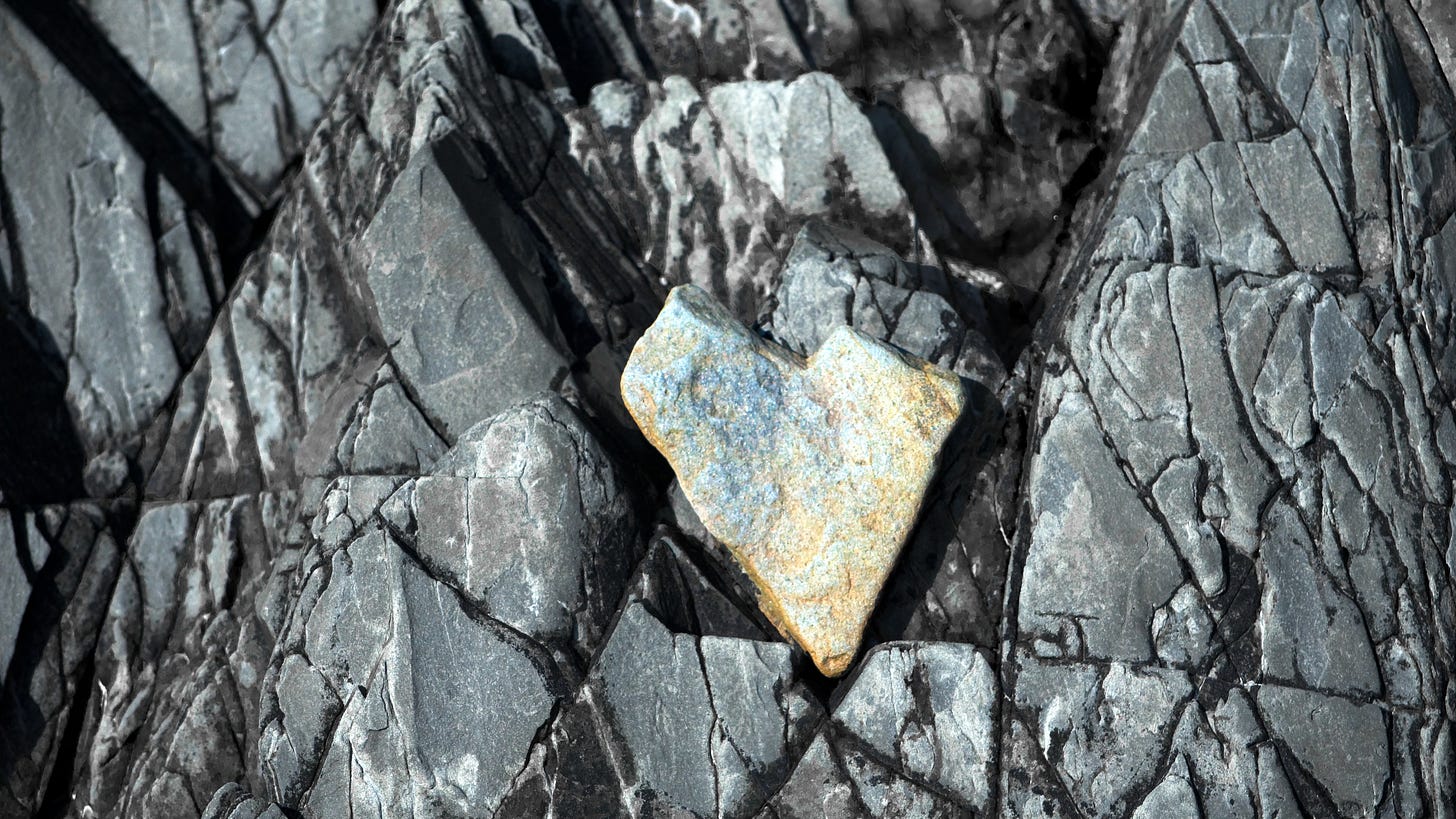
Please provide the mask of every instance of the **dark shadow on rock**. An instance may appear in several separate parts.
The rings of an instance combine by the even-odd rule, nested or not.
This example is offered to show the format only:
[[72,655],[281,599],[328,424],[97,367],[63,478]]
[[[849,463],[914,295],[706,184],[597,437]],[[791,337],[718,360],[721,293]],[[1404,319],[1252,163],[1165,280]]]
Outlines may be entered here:
[[[502,34],[497,34],[490,37],[489,42],[493,61],[501,73],[518,80],[538,91],[544,90],[544,82],[540,67],[534,54],[515,37]],[[480,11],[472,5],[466,4],[474,16]]]
[[[589,101],[592,89],[600,83],[627,76],[616,55],[608,34],[600,31],[588,4],[573,2],[569,0],[527,0],[550,45],[575,100],[580,104]],[[628,35],[637,60],[652,73],[650,58],[637,37]],[[614,3],[601,3],[595,13],[606,14],[615,12]]]
[[29,313],[26,263],[13,228],[14,221],[9,194],[0,177],[0,225],[8,238],[9,282],[0,277],[0,391],[0,504],[9,506],[60,501],[83,497],[84,450],[66,401],[68,375],[66,363],[49,329]]
[[[10,662],[0,686],[0,781],[10,793],[0,798],[0,813],[30,799],[36,816],[64,816],[72,800],[74,768],[81,750],[87,710],[94,685],[95,661],[92,650],[96,632],[65,617],[73,605],[106,605],[107,599],[80,601],[75,596],[85,584],[84,574],[98,571],[102,589],[109,590],[119,566],[119,552],[100,543],[106,532],[125,534],[134,525],[134,515],[124,506],[110,506],[84,543],[66,530],[78,524],[73,511],[54,518],[38,510],[10,510],[8,525],[29,593]],[[44,669],[55,685],[70,684],[70,700],[58,699],[50,715],[35,695],[45,695],[47,681],[35,678]],[[47,542],[48,554],[38,566],[31,557],[36,534]],[[37,744],[49,736],[51,744],[36,757]],[[68,652],[80,658],[73,664],[66,663]],[[103,618],[97,613],[90,618],[98,627]]]
[[919,226],[933,242],[960,257],[979,265],[995,265],[997,248],[990,247],[990,239],[980,234],[956,194],[945,181],[949,175],[929,139],[919,132],[900,111],[884,103],[877,103],[866,108],[865,113],[896,177],[908,195]]
[[243,200],[209,152],[164,103],[75,0],[4,0],[49,52],[82,84],[147,166],[157,168],[190,209],[202,215],[217,240],[225,284],[230,287],[246,256],[259,239],[254,221],[260,206]]
[[[55,581],[70,556],[64,550],[53,550],[42,565],[32,565],[27,513],[13,509],[8,517],[22,572],[30,589],[26,609],[17,632],[12,658],[0,687],[0,780],[14,789],[16,784],[12,778],[44,732],[47,719],[31,696],[31,684],[35,672],[41,663],[51,635],[60,621],[67,604]],[[20,790],[21,799],[31,795],[23,786]],[[76,719],[67,728],[79,728],[80,719]]]
[[[930,640],[971,643],[992,649],[996,644],[1000,611],[999,588],[1008,552],[998,528],[974,526],[979,511],[994,513],[995,498],[980,485],[993,461],[1008,453],[1019,460],[1017,437],[1008,435],[1008,418],[995,394],[980,384],[963,379],[967,392],[966,408],[942,449],[942,464],[927,493],[919,521],[910,536],[870,618],[859,656],[880,643],[897,640]],[[967,537],[976,539],[976,543],[963,543]],[[985,509],[972,509],[973,505],[985,505]]]

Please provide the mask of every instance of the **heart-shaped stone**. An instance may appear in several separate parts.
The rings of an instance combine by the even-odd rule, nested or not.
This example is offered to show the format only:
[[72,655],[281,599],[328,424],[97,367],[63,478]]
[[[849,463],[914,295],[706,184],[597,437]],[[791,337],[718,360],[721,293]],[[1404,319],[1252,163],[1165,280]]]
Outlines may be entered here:
[[671,291],[660,315],[635,346],[620,381],[624,403],[648,439],[666,456],[704,527],[729,548],[758,588],[761,608],[780,631],[803,647],[826,676],[841,675],[856,654],[868,617],[915,521],[941,447],[963,409],[964,391],[957,376],[846,327],[838,328],[807,360],[752,333],[699,288],[684,284]]

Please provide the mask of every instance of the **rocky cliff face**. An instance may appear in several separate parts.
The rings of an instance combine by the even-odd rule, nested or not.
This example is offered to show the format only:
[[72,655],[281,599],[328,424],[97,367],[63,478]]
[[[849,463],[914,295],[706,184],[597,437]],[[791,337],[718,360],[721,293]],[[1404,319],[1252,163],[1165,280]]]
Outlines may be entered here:
[[[0,24],[0,817],[558,816],[1456,817],[1456,486],[1456,15],[1436,0],[963,0],[898,2],[643,0],[282,0],[4,1]],[[628,354],[673,285],[692,282],[785,347],[808,352],[845,323],[962,375],[968,406],[848,673],[828,680],[761,615],[748,582],[624,411],[617,384]]]

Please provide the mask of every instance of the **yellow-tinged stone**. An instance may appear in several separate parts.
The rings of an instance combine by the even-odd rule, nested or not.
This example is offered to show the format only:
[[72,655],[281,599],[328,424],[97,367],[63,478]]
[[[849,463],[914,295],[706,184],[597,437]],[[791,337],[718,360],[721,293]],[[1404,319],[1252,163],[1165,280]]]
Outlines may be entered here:
[[728,547],[758,587],[761,607],[782,633],[802,646],[826,675],[842,674],[857,652],[868,617],[917,516],[942,445],[961,413],[965,394],[957,376],[846,327],[839,328],[807,359],[754,335],[700,289],[687,284],[672,290],[659,317],[636,344],[620,381],[625,404],[645,436],[670,460],[685,494],[708,530]]

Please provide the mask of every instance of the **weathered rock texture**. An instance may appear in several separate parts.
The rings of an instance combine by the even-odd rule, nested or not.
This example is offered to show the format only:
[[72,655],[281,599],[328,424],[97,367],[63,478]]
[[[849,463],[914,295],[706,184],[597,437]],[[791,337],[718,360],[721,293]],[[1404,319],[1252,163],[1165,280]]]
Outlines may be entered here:
[[1451,90],[1413,11],[1339,2],[1250,5],[1198,0],[1179,16],[1172,49],[1152,80],[1145,113],[1118,157],[1105,210],[1082,252],[1085,263],[1066,278],[1040,381],[1002,663],[1007,698],[1002,775],[1008,814],[1169,815],[1169,810],[1217,815],[1446,815],[1452,809],[1451,680],[1456,603],[1452,598],[1454,357],[1450,346],[1453,271],[1442,250],[1455,203],[1440,168],[1452,167]]
[[[0,817],[684,816],[1445,817],[1456,815],[1455,420],[1456,16],[1438,0],[913,0],[909,2],[566,0],[4,0],[0,29]],[[695,283],[761,335],[808,355],[845,325],[962,375],[967,406],[845,675],[828,679],[759,612],[752,586],[622,407],[620,371],[671,287]]]

